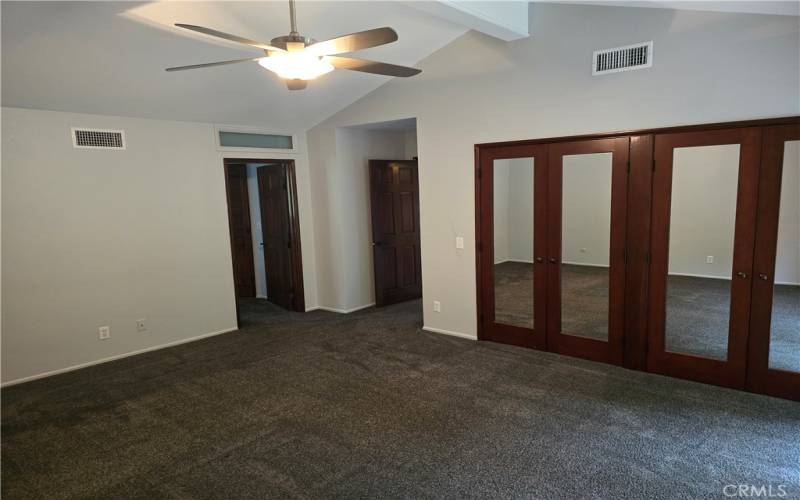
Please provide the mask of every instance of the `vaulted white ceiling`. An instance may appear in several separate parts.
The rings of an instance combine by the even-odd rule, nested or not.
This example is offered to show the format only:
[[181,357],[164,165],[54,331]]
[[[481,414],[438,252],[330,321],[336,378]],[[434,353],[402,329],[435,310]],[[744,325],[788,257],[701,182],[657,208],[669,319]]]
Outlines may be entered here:
[[[2,105],[8,106],[102,114],[257,126],[288,132],[307,129],[387,82],[389,77],[338,70],[310,83],[306,91],[288,91],[281,80],[254,62],[166,74],[163,68],[263,55],[258,50],[176,28],[174,22],[200,25],[263,41],[289,33],[288,2],[281,1],[154,2],[2,2]],[[391,26],[400,34],[398,42],[356,53],[360,57],[411,66],[472,28],[506,40],[527,36],[527,4],[523,1],[485,1],[465,2],[461,0],[415,1],[297,1],[297,26],[301,33],[319,40],[376,27]],[[798,2],[766,1],[687,2],[683,1],[594,1],[590,3],[648,7],[714,10],[797,15]],[[566,3],[587,3],[587,0],[550,0]]]
[[[265,42],[289,32],[288,3],[283,1],[261,2],[222,2],[2,2],[2,105],[88,113],[259,126],[288,131],[306,129],[385,83],[389,77],[339,70],[311,82],[307,90],[289,92],[281,80],[254,62],[166,74],[165,67],[263,55],[258,50],[174,28],[176,22],[201,25]],[[297,2],[298,31],[319,40],[371,28],[391,25],[399,34],[399,40],[392,44],[358,52],[355,56],[411,66],[465,32],[465,28],[399,2]]]

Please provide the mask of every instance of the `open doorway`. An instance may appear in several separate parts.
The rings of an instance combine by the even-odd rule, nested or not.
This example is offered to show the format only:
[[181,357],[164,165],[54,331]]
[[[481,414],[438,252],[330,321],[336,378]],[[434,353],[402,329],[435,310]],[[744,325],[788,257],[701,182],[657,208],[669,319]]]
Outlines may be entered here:
[[363,262],[365,272],[370,272],[374,304],[378,307],[395,303],[420,299],[422,295],[422,275],[421,266],[419,185],[416,122],[415,118],[363,124],[342,128],[337,131],[337,146],[346,162],[359,169],[359,176],[366,180],[364,206],[368,218],[363,219],[368,228],[363,232],[371,259]]
[[242,322],[242,303],[250,304],[265,300],[283,309],[301,312],[305,310],[301,248],[294,162],[290,160],[250,159],[224,159],[224,165],[232,258],[237,310],[237,320],[240,326]]

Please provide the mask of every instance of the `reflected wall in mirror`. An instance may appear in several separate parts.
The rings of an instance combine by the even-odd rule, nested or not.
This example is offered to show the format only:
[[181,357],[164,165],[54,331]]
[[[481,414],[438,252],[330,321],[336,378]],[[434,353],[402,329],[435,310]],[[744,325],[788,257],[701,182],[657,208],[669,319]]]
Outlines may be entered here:
[[769,368],[800,372],[800,141],[787,141],[784,145],[784,155],[782,172],[776,261],[773,294],[773,300],[769,357]]
[[590,154],[566,155],[562,158],[562,211],[561,318],[561,331],[566,334],[607,341],[609,318],[609,283],[612,174],[612,153],[594,153]]
[[667,290],[665,345],[667,351],[691,354],[711,359],[726,360],[728,356],[729,324],[739,169],[740,144],[675,148],[673,154]]
[[534,323],[533,252],[533,230],[534,158],[494,159],[493,170],[494,284],[495,322],[533,329]]

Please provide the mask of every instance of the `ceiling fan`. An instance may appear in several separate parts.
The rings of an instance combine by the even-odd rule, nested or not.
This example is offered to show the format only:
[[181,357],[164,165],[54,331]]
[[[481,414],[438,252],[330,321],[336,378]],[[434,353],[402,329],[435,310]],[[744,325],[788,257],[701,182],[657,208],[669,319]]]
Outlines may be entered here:
[[367,60],[344,57],[337,55],[391,43],[398,39],[398,35],[392,28],[384,27],[354,33],[319,42],[299,34],[296,29],[295,4],[294,0],[289,0],[291,32],[287,35],[274,38],[269,44],[245,38],[204,27],[177,23],[178,27],[258,48],[264,51],[264,56],[168,68],[168,72],[255,61],[265,68],[275,73],[286,81],[289,90],[301,90],[306,88],[308,82],[337,68],[396,77],[409,77],[421,73],[420,69]]

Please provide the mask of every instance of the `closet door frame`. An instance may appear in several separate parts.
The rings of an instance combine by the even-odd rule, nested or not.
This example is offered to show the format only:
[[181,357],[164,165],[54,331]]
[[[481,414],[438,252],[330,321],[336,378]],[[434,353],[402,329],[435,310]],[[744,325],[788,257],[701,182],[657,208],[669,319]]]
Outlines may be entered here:
[[[547,269],[545,264],[547,225],[546,207],[547,195],[547,145],[532,145],[504,146],[485,148],[476,148],[476,232],[477,266],[476,270],[478,323],[478,339],[498,342],[543,350],[547,349],[546,340],[546,295]],[[494,173],[494,159],[533,158],[534,178],[534,213],[533,220],[534,248],[534,294],[532,298],[534,307],[534,329],[495,322],[493,189]]]
[[[652,295],[659,280],[654,271],[653,241],[661,230],[652,212],[659,194],[654,190],[656,173],[655,152],[655,139],[657,135],[738,133],[741,129],[754,128],[760,141],[762,130],[769,137],[769,128],[800,127],[800,116],[712,123],[600,133],[475,144],[475,193],[477,330],[479,340],[489,340],[486,333],[483,298],[490,283],[481,275],[486,252],[480,251],[492,245],[492,233],[486,234],[482,211],[481,167],[485,167],[485,153],[496,149],[541,146],[547,149],[562,143],[619,137],[630,137],[630,173],[628,177],[628,191],[625,294],[624,367],[758,392],[791,399],[798,399],[798,390],[791,373],[765,369],[768,349],[768,317],[771,313],[772,296],[758,290],[761,284],[753,282],[749,304],[746,343],[745,377],[713,373],[714,368],[693,369],[686,373],[660,366],[664,360],[653,360],[658,356],[653,354],[653,302],[660,300]],[[751,259],[751,271],[761,274],[760,269],[772,269],[774,257],[761,236],[769,227],[762,214],[758,221],[753,267]],[[558,352],[555,347],[545,339],[545,349]],[[529,342],[497,341],[533,347]],[[762,177],[759,193],[769,188]],[[758,204],[766,203],[764,195],[758,195]],[[761,151],[759,147],[756,163],[760,161]],[[664,286],[666,276],[659,279]]]
[[751,317],[748,357],[747,382],[747,390],[800,401],[800,373],[769,368],[769,358],[774,279],[777,254],[778,229],[785,141],[800,140],[800,124],[782,126],[768,127],[763,129],[759,186],[759,193],[754,266],[755,277],[752,284]]
[[[610,138],[563,142],[549,146],[548,250],[547,263],[548,271],[547,338],[548,350],[562,354],[613,364],[622,364],[624,356],[624,330],[625,266],[628,165],[630,138],[626,136]],[[562,197],[563,177],[563,156],[595,153],[612,153],[612,162],[609,267],[608,340],[604,341],[570,334],[561,331]]]
[[[744,388],[745,379],[754,248],[761,133],[759,128],[739,128],[734,129],[664,134],[656,135],[654,141],[654,158],[651,247],[647,371],[734,388]],[[736,210],[733,249],[733,257],[728,328],[727,360],[723,361],[686,353],[666,351],[666,322],[670,216],[671,207],[673,154],[675,148],[726,145],[740,144]]]

